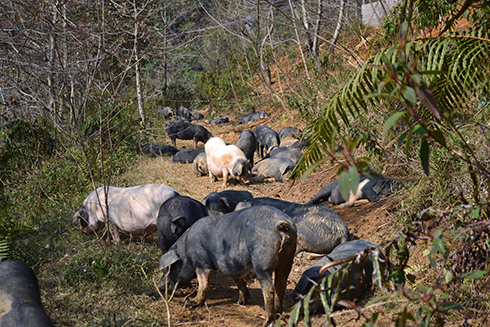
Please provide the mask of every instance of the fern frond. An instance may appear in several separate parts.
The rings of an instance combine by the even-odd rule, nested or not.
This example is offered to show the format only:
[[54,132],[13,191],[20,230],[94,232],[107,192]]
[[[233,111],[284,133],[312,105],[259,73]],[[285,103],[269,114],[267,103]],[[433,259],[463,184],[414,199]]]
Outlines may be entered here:
[[6,239],[0,239],[0,258],[4,258],[8,256],[8,252],[9,248],[8,247],[8,243]]
[[[400,62],[415,58],[420,58],[417,63],[417,73],[423,76],[422,82],[431,92],[439,109],[449,117],[459,114],[470,105],[470,100],[479,94],[485,86],[490,85],[490,70],[489,66],[490,58],[490,40],[482,29],[467,35],[459,35],[420,39],[409,42],[403,50],[399,45],[389,48],[378,54],[368,61],[330,99],[306,129],[310,139],[310,144],[301,160],[296,167],[293,175],[293,179],[314,171],[308,167],[317,167],[319,162],[324,162],[327,158],[334,161],[337,147],[342,144],[342,138],[351,121],[363,113],[373,110],[378,106],[382,105],[384,98],[402,99],[400,86],[390,80],[393,74],[403,74],[398,71]],[[428,109],[419,104],[417,108],[423,117],[432,117]]]

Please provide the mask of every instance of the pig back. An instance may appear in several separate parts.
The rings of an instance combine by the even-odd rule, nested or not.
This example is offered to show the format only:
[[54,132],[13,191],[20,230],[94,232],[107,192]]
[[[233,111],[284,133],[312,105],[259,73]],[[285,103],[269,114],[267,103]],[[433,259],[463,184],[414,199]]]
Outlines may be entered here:
[[195,267],[213,269],[217,269],[237,279],[251,278],[266,271],[275,271],[291,264],[295,253],[297,236],[296,227],[293,221],[285,214],[276,208],[265,206],[259,206],[233,212],[219,216],[200,219],[187,231],[186,254]]

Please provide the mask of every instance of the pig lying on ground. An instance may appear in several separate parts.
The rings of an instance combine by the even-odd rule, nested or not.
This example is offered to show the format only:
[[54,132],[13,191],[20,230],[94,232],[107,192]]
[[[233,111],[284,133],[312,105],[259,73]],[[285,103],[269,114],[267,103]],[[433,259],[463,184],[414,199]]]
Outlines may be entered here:
[[236,143],[236,146],[242,150],[249,161],[251,169],[254,165],[254,154],[256,150],[257,146],[257,141],[255,135],[251,130],[247,129],[242,131]]
[[290,145],[291,148],[298,148],[303,149],[309,146],[310,142],[308,139],[304,138],[301,139]]
[[173,163],[177,163],[188,164],[193,163],[194,159],[200,154],[205,152],[204,148],[198,148],[200,149],[192,150],[183,150],[179,151],[173,156],[172,161]]
[[[157,218],[160,207],[166,200],[180,194],[175,190],[165,185],[153,184],[146,184],[144,185],[126,188],[122,188],[110,186],[107,187],[107,201],[109,217],[108,216],[109,226],[115,239],[118,243],[120,240],[119,230],[134,235],[139,235],[145,237],[157,231]],[[81,230],[86,233],[92,233],[102,229],[105,225],[107,212],[105,187],[100,187],[96,191],[91,192],[74,215],[72,222],[73,224],[79,217],[81,226]]]
[[142,145],[141,146],[143,153],[152,157],[161,156],[167,156],[165,155],[171,156],[175,155],[178,151],[175,147],[167,145],[160,146],[151,143],[147,143]]
[[207,157],[205,152],[203,151],[196,156],[193,161],[193,170],[196,174],[198,177],[203,176],[209,175],[209,171],[207,163]]
[[282,143],[282,140],[288,137],[292,137],[298,139],[300,139],[302,135],[302,131],[299,128],[288,126],[278,129],[277,132],[277,133]]
[[182,117],[187,121],[191,121],[191,112],[186,107],[182,106],[181,106],[177,109],[176,114],[176,115]]
[[194,143],[194,149],[197,149],[197,145],[199,141],[205,143],[213,136],[205,127],[187,122],[179,121],[175,121],[177,122],[172,122],[166,125],[165,129],[168,135],[171,140],[173,146],[176,147],[176,139],[189,140],[193,139]]
[[282,147],[290,147],[294,144],[296,143],[297,145],[298,140],[294,138],[290,137],[285,137],[287,138],[282,139],[279,146]]
[[19,260],[11,260],[0,258],[0,326],[5,327],[53,327],[54,325],[44,310],[42,305],[38,280],[31,267]]
[[[342,263],[322,272],[320,271],[323,266],[329,263],[359,255],[352,265],[350,269],[346,269],[342,278],[338,284],[338,288],[341,292],[341,296],[336,300],[346,299],[350,301],[354,301],[360,299],[363,295],[366,288],[371,287],[374,269],[373,264],[373,256],[371,252],[367,257],[363,257],[364,251],[368,249],[376,249],[376,244],[366,240],[356,240],[343,243],[337,246],[333,251],[316,262],[305,271],[297,284],[295,288],[296,301],[307,295],[315,283],[318,284],[322,278],[338,271],[342,265],[346,267],[347,263]],[[323,311],[323,306],[321,300],[317,297],[313,296],[310,305],[310,311],[315,312]],[[384,267],[384,253],[378,252],[381,260],[380,265]],[[327,296],[327,299],[335,294],[330,291]],[[337,275],[337,282],[339,277]]]
[[279,146],[280,142],[279,137],[275,131],[268,127],[263,125],[255,126],[254,133],[257,140],[257,156],[260,158],[264,157],[264,151],[265,149],[265,154],[269,153],[273,149]]
[[266,118],[268,115],[266,112],[262,111],[258,112],[256,112],[247,114],[241,117],[239,120],[238,124],[242,124],[256,121]]
[[205,149],[210,178],[213,183],[218,178],[223,178],[223,187],[226,187],[228,181],[228,177],[230,176],[243,181],[243,182],[248,183],[248,179],[249,163],[243,151],[234,145],[227,145],[221,138],[213,137],[205,144]]
[[193,121],[200,120],[204,119],[204,115],[202,113],[198,112],[194,112],[193,114],[192,112],[192,116],[191,120]]
[[184,286],[197,276],[198,280],[198,292],[192,305],[204,305],[209,284],[209,275],[214,270],[220,270],[225,274],[232,277],[235,281],[239,290],[239,296],[238,303],[244,305],[250,296],[244,280],[256,277],[260,283],[263,295],[266,315],[264,326],[267,326],[274,321],[276,313],[282,313],[282,303],[285,293],[287,278],[291,269],[295,252],[297,235],[295,225],[287,215],[275,208],[264,206],[247,209],[219,216],[203,218],[194,223],[160,259],[159,264],[160,270],[167,268],[171,270],[165,273],[160,284],[160,288],[165,287],[165,277],[168,272],[169,289],[179,286]]
[[302,155],[302,151],[300,148],[282,147],[276,147],[265,156],[264,159],[271,158],[288,158],[295,164],[298,162]]
[[324,204],[322,203],[339,204],[346,203],[346,205],[351,206],[359,199],[366,199],[372,202],[377,201],[392,194],[396,185],[396,181],[384,179],[373,179],[360,175],[358,188],[355,194],[351,193],[348,201],[346,201],[341,194],[338,180],[333,181],[321,189],[312,199],[307,202],[307,204]]
[[166,253],[168,250],[187,229],[199,219],[208,215],[208,210],[203,204],[189,197],[177,195],[167,200],[161,205],[157,218],[158,238],[158,243],[162,253]]
[[221,124],[229,122],[229,121],[228,117],[224,116],[217,116],[219,117],[214,117],[210,119],[209,119],[208,123],[211,124]]
[[347,227],[339,215],[332,210],[322,206],[314,205],[305,205],[281,200],[273,198],[262,197],[245,200],[239,203],[234,210],[239,210],[253,206],[253,207],[266,205],[275,207],[287,214],[293,221],[296,225],[298,234],[297,252],[305,251],[309,252],[325,254],[330,253],[337,245],[351,240],[351,235]]
[[253,198],[252,194],[247,191],[230,190],[226,190],[221,192],[212,192],[209,194],[202,200],[202,204],[206,206],[208,210],[216,214],[223,214],[228,213],[234,211],[237,204],[247,199]]
[[258,176],[262,176],[264,178],[275,178],[275,180],[282,183],[287,181],[289,173],[294,169],[295,163],[291,159],[287,158],[270,158],[268,159],[264,159],[260,161],[253,167],[252,172]]

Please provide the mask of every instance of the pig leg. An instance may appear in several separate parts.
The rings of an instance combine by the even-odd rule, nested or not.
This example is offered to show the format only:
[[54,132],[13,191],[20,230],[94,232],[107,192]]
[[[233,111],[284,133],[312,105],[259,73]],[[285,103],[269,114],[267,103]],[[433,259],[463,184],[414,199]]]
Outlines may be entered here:
[[217,181],[217,180],[216,176],[214,176],[210,168],[209,171],[209,176],[211,180],[211,183],[213,183]]
[[201,306],[204,304],[209,286],[209,277],[211,273],[212,269],[205,269],[198,268],[196,271],[198,282],[198,292],[196,296],[192,302],[194,302],[195,303],[190,303],[191,306]]
[[261,279],[257,274],[257,277],[261,286],[262,291],[264,299],[265,312],[266,320],[262,326],[267,326],[273,322],[275,317],[274,306],[274,288],[272,280],[272,274],[264,274]]
[[171,140],[173,147],[177,148],[176,147],[176,138],[172,138]]
[[275,274],[275,284],[274,282],[275,290],[275,300],[274,298],[275,313],[281,314],[283,310],[282,309],[282,305],[285,293],[287,281],[287,278],[288,274],[285,274],[281,272],[276,271]]
[[229,174],[227,169],[223,169],[223,187],[226,188],[228,179],[228,176]]
[[238,304],[243,305],[245,305],[249,299],[250,297],[249,291],[246,285],[246,281],[244,280],[239,280],[235,279],[235,282],[239,290],[239,295]]
[[198,149],[197,148],[198,141],[194,138],[193,140],[194,150]]
[[109,226],[112,232],[112,234],[116,242],[120,242],[120,235],[117,227],[113,222],[109,222]]

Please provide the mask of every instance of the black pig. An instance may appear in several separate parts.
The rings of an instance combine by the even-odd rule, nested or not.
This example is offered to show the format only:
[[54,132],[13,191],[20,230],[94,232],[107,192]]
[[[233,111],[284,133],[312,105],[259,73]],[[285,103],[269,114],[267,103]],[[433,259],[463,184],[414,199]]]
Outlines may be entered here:
[[[329,254],[320,259],[307,269],[302,275],[295,288],[295,292],[296,300],[307,295],[313,286],[313,282],[319,283],[321,279],[339,270],[341,266],[346,266],[345,262],[324,271],[320,269],[325,265],[332,262],[356,256],[357,254],[361,255],[363,251],[376,248],[376,244],[370,241],[364,240],[355,240],[340,244]],[[365,259],[360,256],[353,264],[351,269],[345,272],[338,285],[341,291],[341,296],[336,300],[345,299],[352,301],[361,298],[366,288],[372,286],[372,278],[374,269],[373,262],[373,256],[371,252]],[[317,300],[310,304],[310,310],[314,312],[317,311],[322,311],[323,307],[321,301]],[[378,256],[381,260],[380,264],[383,268],[384,256],[382,252],[378,252]],[[334,295],[330,294],[326,297]]]
[[347,227],[339,215],[329,208],[317,205],[305,205],[297,203],[289,202],[273,198],[261,197],[246,200],[238,204],[235,210],[239,210],[244,208],[267,205],[277,208],[287,214],[297,226],[298,236],[297,252],[305,251],[325,254],[331,252],[337,245],[350,240],[351,235]]
[[275,131],[268,127],[263,125],[258,125],[260,126],[255,127],[254,131],[257,141],[257,156],[261,158],[264,157],[264,148],[267,155],[270,151],[274,148],[279,146],[280,142],[279,137]]
[[190,110],[183,106],[180,106],[177,110],[176,115],[182,117],[187,121],[191,121],[192,116]]
[[199,154],[204,153],[205,149],[203,148],[198,148],[200,149],[192,150],[185,150],[179,151],[173,156],[172,161],[174,163],[181,163],[188,164],[193,163],[194,160]]
[[168,135],[171,140],[173,146],[176,147],[176,139],[189,140],[193,139],[194,143],[194,149],[196,149],[199,141],[205,143],[213,136],[205,127],[187,122],[181,121],[175,121],[177,122],[172,122],[166,125],[165,129]]
[[264,178],[274,178],[278,181],[282,183],[288,181],[288,176],[290,172],[295,167],[295,163],[291,159],[287,158],[268,158],[260,161],[256,164],[252,170],[257,176],[261,176]]
[[267,154],[264,158],[264,159],[271,158],[289,158],[295,164],[298,162],[302,155],[302,150],[299,148],[284,147],[280,146],[275,148]]
[[200,120],[204,119],[204,115],[202,113],[198,112],[196,112],[192,113],[192,115],[191,120],[193,121]]
[[[234,279],[239,289],[238,304],[246,304],[249,294],[245,280],[256,277],[261,285],[266,313],[264,326],[268,325],[274,321],[276,313],[282,313],[282,303],[285,293],[287,278],[292,267],[296,244],[296,227],[289,217],[279,210],[271,207],[262,206],[229,213],[221,216],[207,217],[199,220],[186,231],[166,254],[162,255],[159,262],[160,269],[169,269],[168,274],[169,287],[187,285],[193,278],[198,277],[198,293],[191,305],[204,305],[209,284],[209,275],[214,270],[220,270]],[[165,276],[159,286],[164,287]]]
[[150,157],[163,156],[167,156],[165,155],[171,156],[175,155],[178,151],[175,147],[167,145],[165,145],[161,146],[150,143],[146,143],[146,144],[141,145],[142,150],[144,154],[149,155]]
[[242,124],[256,121],[266,118],[268,115],[266,112],[262,111],[258,112],[256,112],[250,113],[245,115],[240,118],[238,124]]
[[234,211],[237,204],[247,199],[253,198],[252,194],[247,191],[230,190],[226,190],[221,192],[212,192],[205,197],[202,201],[202,204],[206,206],[208,210],[216,214],[221,214],[228,213]]
[[207,162],[207,157],[205,152],[204,151],[200,153],[193,159],[192,165],[193,163],[193,170],[199,178],[201,176],[205,176],[209,175],[209,170]]
[[396,186],[396,182],[392,180],[382,179],[373,179],[360,175],[358,188],[356,194],[351,194],[347,202],[341,194],[338,179],[328,184],[319,191],[312,199],[307,202],[307,204],[321,204],[325,203],[336,204],[341,204],[346,203],[346,205],[351,206],[359,199],[366,199],[371,202],[377,201],[382,198],[390,195]]
[[289,137],[300,139],[302,135],[302,131],[299,128],[289,126],[283,127],[276,131],[281,141],[286,138]]
[[254,154],[257,147],[257,141],[255,135],[251,130],[247,129],[242,131],[236,143],[236,146],[242,150],[249,161],[250,163],[250,167],[252,168],[254,164]]
[[229,121],[228,117],[224,116],[217,116],[219,117],[214,117],[210,119],[209,119],[208,123],[211,124],[219,124],[228,123]]
[[11,260],[0,258],[0,326],[5,327],[15,327],[19,326],[32,327],[53,327],[54,325],[44,310],[41,300],[38,280],[32,269],[24,262],[17,260]]
[[168,250],[183,233],[193,224],[199,219],[208,215],[208,211],[206,207],[198,201],[186,196],[175,196],[165,201],[160,207],[157,219],[157,225],[158,243],[162,253],[166,253]]

